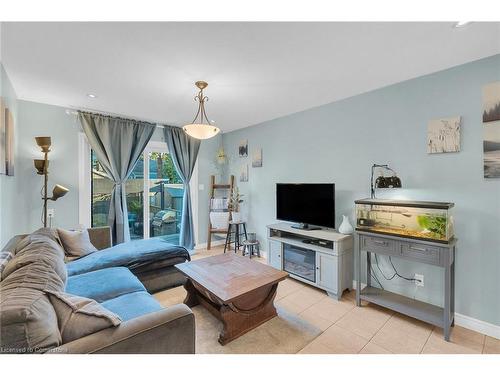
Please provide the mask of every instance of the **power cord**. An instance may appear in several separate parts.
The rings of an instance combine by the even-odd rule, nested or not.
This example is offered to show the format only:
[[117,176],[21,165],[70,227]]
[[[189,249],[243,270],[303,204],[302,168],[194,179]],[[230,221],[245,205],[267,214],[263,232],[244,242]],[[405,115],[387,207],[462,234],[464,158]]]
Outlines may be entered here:
[[395,272],[395,276],[396,275],[401,278],[408,281],[416,281],[421,282],[421,280],[419,279],[405,277],[399,274],[392,262],[392,260],[390,256],[389,255],[389,260]]
[[384,278],[385,279],[389,281],[393,279],[397,276],[402,279],[409,281],[417,281],[421,282],[421,280],[413,278],[406,277],[399,274],[392,261],[392,259],[390,255],[389,257],[389,261],[394,271],[394,273],[392,276],[388,277],[383,273],[379,265],[378,257],[375,253],[375,258],[377,267],[380,273]]
[[377,277],[373,269],[373,266],[370,265],[370,275],[378,284],[380,286],[383,291],[384,289],[384,288]]

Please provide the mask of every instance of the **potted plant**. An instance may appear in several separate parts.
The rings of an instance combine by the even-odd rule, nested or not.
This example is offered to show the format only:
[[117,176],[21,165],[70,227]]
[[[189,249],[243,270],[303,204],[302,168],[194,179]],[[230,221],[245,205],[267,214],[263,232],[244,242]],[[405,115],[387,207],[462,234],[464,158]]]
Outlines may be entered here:
[[241,194],[240,193],[238,188],[236,187],[233,192],[230,198],[229,203],[229,210],[232,214],[232,221],[235,222],[241,222],[242,218],[241,219],[240,205],[244,200],[242,199],[243,195]]

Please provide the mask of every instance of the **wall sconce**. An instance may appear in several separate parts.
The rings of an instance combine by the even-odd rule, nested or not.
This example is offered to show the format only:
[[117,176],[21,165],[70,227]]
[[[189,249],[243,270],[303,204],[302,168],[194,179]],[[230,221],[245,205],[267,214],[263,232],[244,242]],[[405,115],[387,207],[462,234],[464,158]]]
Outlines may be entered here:
[[[395,171],[386,164],[382,165],[378,164],[373,164],[371,168],[371,199],[375,198],[375,188],[401,188],[402,184],[400,178],[397,176]],[[374,182],[374,172],[376,168],[380,169],[380,174]],[[384,176],[383,171],[386,170],[392,172],[392,176]]]
[[50,197],[47,196],[48,175],[48,167],[49,165],[48,154],[50,151],[51,141],[51,137],[35,137],[36,143],[41,149],[44,154],[44,159],[34,159],[34,165],[38,175],[44,175],[44,183],[42,192],[43,208],[43,223],[44,227],[47,227],[47,206],[48,200],[56,201],[58,199],[64,196],[69,190],[61,185],[55,185],[52,192],[52,196]]

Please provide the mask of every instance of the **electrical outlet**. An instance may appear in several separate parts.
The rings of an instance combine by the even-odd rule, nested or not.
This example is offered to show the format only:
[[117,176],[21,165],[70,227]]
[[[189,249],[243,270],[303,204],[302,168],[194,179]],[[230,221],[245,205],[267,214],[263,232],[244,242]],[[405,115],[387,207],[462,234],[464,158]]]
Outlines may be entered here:
[[416,286],[424,287],[424,275],[419,274],[415,274],[414,277]]
[[50,218],[54,218],[55,216],[55,209],[48,209],[47,212],[47,217]]
[[204,184],[199,184],[199,190],[202,191],[204,190]]

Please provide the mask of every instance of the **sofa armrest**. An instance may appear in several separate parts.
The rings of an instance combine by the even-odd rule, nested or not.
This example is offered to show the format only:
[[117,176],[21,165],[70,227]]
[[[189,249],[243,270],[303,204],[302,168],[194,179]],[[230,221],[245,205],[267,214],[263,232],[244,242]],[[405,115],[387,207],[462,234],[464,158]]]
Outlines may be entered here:
[[179,304],[156,312],[147,314],[122,323],[116,327],[108,328],[57,347],[49,351],[49,353],[62,353],[75,354],[80,353],[125,354],[195,354],[195,327],[194,314],[185,304]]
[[101,227],[88,228],[87,231],[88,231],[91,243],[99,250],[111,247],[112,245],[112,239],[111,228],[108,226]]

